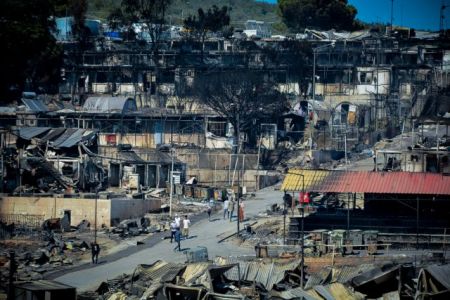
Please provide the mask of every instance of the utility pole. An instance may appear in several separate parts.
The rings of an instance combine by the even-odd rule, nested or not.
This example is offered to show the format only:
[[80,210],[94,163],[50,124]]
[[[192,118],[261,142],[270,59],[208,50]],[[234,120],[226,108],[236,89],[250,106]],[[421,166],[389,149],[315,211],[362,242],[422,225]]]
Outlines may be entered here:
[[313,72],[312,91],[312,109],[313,115],[312,113],[312,118],[310,121],[310,149],[314,148],[313,147],[313,137],[314,125],[315,105],[315,100],[316,96],[315,92],[316,70],[316,49],[313,49]]
[[97,243],[97,210],[98,204],[99,192],[100,186],[96,187],[95,204],[94,215],[95,213],[94,220],[94,243]]
[[[240,234],[240,181],[241,173],[239,170],[238,174],[237,187],[237,235],[239,238]],[[238,160],[239,158],[239,152],[237,158]]]
[[[304,198],[300,200],[302,200],[301,207],[301,280],[300,285],[302,289],[304,286],[304,208],[303,206],[304,202]],[[303,197],[305,197],[305,189],[304,180],[304,176],[302,173],[302,189]]]
[[14,251],[10,251],[9,256],[10,261],[9,272],[9,278],[8,295],[8,299],[15,299],[15,293],[13,284],[13,280],[14,274],[16,270],[15,253]]
[[445,20],[444,10],[449,6],[444,5],[444,1],[443,0],[441,1],[440,16],[440,20],[439,29],[442,34],[443,34],[445,29],[444,26],[444,18]]
[[286,245],[286,216],[287,212],[286,208],[286,204],[284,204],[283,213],[283,245]]
[[344,150],[345,154],[344,152],[345,156],[345,169],[347,170],[348,161],[347,152],[347,127],[345,132],[344,139]]
[[174,165],[173,144],[170,150],[171,152],[171,164],[170,181],[170,191],[169,208],[169,216],[172,217],[172,209],[173,191],[173,179]]
[[393,16],[394,4],[394,0],[391,0],[391,15],[390,24],[391,34],[393,30]]

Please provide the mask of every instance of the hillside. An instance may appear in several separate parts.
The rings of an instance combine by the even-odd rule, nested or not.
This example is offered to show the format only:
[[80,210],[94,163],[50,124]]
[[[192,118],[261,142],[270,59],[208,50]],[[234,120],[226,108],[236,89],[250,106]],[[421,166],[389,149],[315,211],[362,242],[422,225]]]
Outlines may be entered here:
[[[232,8],[231,15],[231,23],[236,28],[243,28],[245,21],[250,19],[264,21],[272,24],[276,24],[282,22],[276,12],[276,5],[272,4],[259,2],[252,0],[174,0],[169,12],[168,22],[172,24],[182,24],[182,20],[191,14],[195,14],[198,8],[207,9],[213,5],[216,5],[220,7],[225,5]],[[108,14],[110,10],[119,5],[122,0],[90,0],[89,3],[88,18],[98,18],[104,20]]]

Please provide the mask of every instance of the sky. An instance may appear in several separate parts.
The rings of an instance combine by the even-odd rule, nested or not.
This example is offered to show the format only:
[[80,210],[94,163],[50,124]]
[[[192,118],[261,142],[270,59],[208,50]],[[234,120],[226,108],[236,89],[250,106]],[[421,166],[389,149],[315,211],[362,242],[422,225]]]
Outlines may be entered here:
[[[394,0],[393,25],[409,27],[416,29],[432,30],[435,31],[439,30],[440,8],[442,4],[442,0]],[[370,23],[374,22],[386,23],[390,23],[391,13],[391,0],[348,0],[349,4],[354,6],[358,9],[357,19]],[[450,29],[450,0],[443,0],[444,5],[448,6],[444,11],[444,29]],[[277,3],[277,0],[258,0],[271,3]]]

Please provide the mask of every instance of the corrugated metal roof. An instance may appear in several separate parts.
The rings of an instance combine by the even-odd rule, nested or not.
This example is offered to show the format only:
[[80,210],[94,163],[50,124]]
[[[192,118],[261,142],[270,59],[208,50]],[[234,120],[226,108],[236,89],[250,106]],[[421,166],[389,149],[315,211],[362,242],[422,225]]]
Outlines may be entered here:
[[19,136],[23,139],[29,140],[39,135],[44,133],[49,130],[50,130],[50,127],[23,127],[19,129]]
[[449,281],[450,275],[450,264],[446,264],[448,265],[433,265],[426,267],[426,271],[431,275],[444,286],[448,289],[450,290],[450,279]]
[[190,285],[197,278],[206,272],[210,264],[209,262],[201,262],[197,263],[188,264],[185,270],[183,273],[182,277],[185,281],[185,285]]
[[304,186],[304,191],[315,192],[356,193],[391,194],[409,194],[432,195],[450,195],[450,176],[444,176],[440,174],[430,173],[398,172],[375,172],[353,171],[303,170],[290,170],[283,182],[281,190],[288,191],[302,191]]
[[179,273],[179,271],[185,267],[181,264],[171,263],[159,260],[153,264],[149,265],[138,265],[133,274],[139,274],[139,276],[152,281],[159,281],[163,277],[168,274],[174,273]]
[[366,298],[361,294],[352,292],[342,284],[340,283],[334,283],[326,286],[324,287],[328,290],[332,297],[332,299],[339,300],[361,300]]
[[83,109],[85,112],[94,113],[104,112],[109,113],[123,113],[127,112],[136,111],[137,109],[136,103],[134,99],[130,97],[120,96],[116,97],[105,96],[101,97],[91,97],[87,98],[83,106]]
[[[300,265],[300,259],[295,259],[279,261],[272,261],[268,262],[263,260],[249,261],[244,261],[233,258],[221,258],[216,260],[216,264],[221,265],[239,263],[241,278],[239,279],[250,281],[255,281],[264,285],[267,290],[271,290],[274,284],[281,282],[285,276],[285,272],[288,271],[293,270]],[[224,273],[226,277],[231,280],[239,280],[237,266]]]
[[42,137],[39,139],[42,143],[46,143],[48,141],[53,141],[66,131],[66,128],[53,128]]
[[87,139],[93,132],[94,131],[83,129],[77,129],[69,128],[60,136],[52,143],[52,146],[56,148],[68,148],[72,147],[76,145],[80,142]]
[[355,277],[361,274],[370,270],[374,269],[376,267],[372,264],[360,264],[362,265],[352,266],[343,266],[337,269],[333,276],[332,282],[345,283],[349,281]]
[[316,285],[318,286],[314,286],[313,289],[315,291],[321,296],[325,299],[328,300],[335,300],[335,299],[331,293],[326,287],[321,285]]
[[42,291],[59,290],[74,289],[76,288],[56,281],[46,280],[38,280],[36,281],[30,282],[16,283],[15,286],[22,289],[29,290],[38,291]]
[[296,299],[315,300],[323,300],[321,299],[323,298],[314,296],[308,293],[299,287],[299,288],[292,289],[284,291],[279,294],[282,299]]
[[133,163],[145,163],[145,161],[133,151],[121,151],[117,152],[117,158],[122,161]]
[[38,112],[47,112],[48,110],[47,106],[44,104],[42,100],[34,99],[30,99],[22,98],[21,100],[25,105],[29,111]]
[[315,272],[309,276],[309,277],[305,285],[305,289],[308,289],[320,284],[328,283],[330,279],[331,281],[332,275],[332,269],[328,267],[324,267],[326,268],[322,268],[319,272]]

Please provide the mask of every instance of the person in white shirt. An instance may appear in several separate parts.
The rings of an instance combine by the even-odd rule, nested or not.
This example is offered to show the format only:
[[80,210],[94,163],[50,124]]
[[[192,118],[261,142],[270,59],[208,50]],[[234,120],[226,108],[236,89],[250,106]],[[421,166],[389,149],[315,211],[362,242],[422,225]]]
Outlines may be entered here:
[[172,243],[174,238],[175,238],[175,235],[177,230],[177,226],[175,221],[171,221],[173,222],[170,224],[171,235],[170,239],[170,243]]
[[183,225],[182,232],[183,236],[187,239],[189,235],[189,227],[191,223],[190,219],[189,221],[187,214],[183,220]]
[[179,214],[175,214],[175,219],[174,219],[176,226],[177,229],[179,230],[181,226],[181,218],[177,215]]
[[223,219],[227,218],[228,220],[229,216],[228,205],[229,205],[229,201],[228,199],[224,201],[223,204]]

